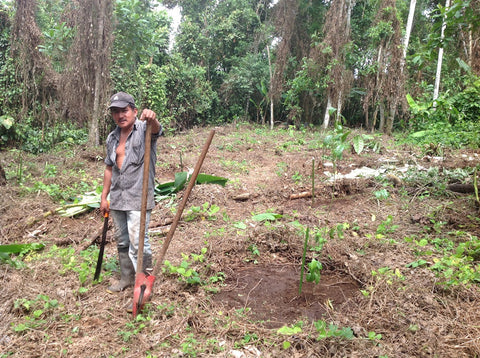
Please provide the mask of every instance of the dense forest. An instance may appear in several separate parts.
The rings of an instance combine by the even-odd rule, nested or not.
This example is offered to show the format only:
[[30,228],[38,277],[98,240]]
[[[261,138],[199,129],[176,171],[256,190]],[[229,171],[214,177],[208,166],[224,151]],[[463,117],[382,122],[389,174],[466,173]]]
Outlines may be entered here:
[[[280,124],[297,127],[320,126],[327,128],[337,122],[353,127],[390,134],[395,132],[412,133],[417,140],[436,141],[449,146],[475,146],[479,144],[477,124],[480,111],[480,2],[476,0],[418,0],[403,1],[381,0],[233,0],[213,1],[169,0],[161,2],[144,0],[0,0],[0,147],[15,146],[31,152],[46,151],[56,143],[70,141],[100,145],[111,127],[106,109],[109,96],[119,90],[133,93],[141,107],[150,107],[156,111],[168,132],[200,125],[250,121],[272,127]],[[167,9],[180,8],[181,17],[179,27],[174,30]]]

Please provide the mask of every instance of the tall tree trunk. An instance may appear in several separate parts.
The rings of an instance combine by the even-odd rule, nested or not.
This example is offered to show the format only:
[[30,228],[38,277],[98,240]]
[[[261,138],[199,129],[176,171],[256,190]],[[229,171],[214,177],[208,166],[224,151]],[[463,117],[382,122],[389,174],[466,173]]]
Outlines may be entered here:
[[[99,124],[98,126],[100,115],[100,101],[103,96],[101,92],[103,76],[102,75],[103,67],[100,63],[96,62],[95,65],[95,85],[92,117],[90,118],[89,135],[89,139],[90,143],[96,146],[100,146]],[[104,36],[105,9],[103,4],[101,0],[98,4],[97,29],[97,50],[102,51],[104,42],[103,40]]]
[[112,34],[111,21],[113,10],[112,0],[78,0],[78,6],[74,15],[76,31],[75,37],[68,54],[68,65],[61,81],[61,96],[62,104],[65,109],[65,115],[69,120],[73,119],[89,128],[89,144],[96,146],[100,144],[99,120],[103,117],[104,107],[109,96],[109,67],[111,55]]
[[384,132],[385,126],[385,110],[383,101],[380,101],[379,104],[379,112],[380,116],[379,129],[381,132]]
[[[443,55],[444,49],[442,45],[439,49],[437,65],[435,80],[434,92],[433,99],[433,107],[436,108],[436,101],[438,98],[439,94],[439,90],[441,78],[441,72],[443,57]],[[445,14],[442,25],[441,32],[441,40],[442,42],[444,38],[444,34],[446,26],[446,12]],[[445,11],[447,11],[450,6],[450,0],[446,0],[445,3]]]
[[329,48],[328,55],[321,51],[315,55],[319,57],[318,61],[320,66],[331,65],[328,75],[331,79],[326,90],[327,96],[327,104],[324,117],[323,127],[327,129],[330,119],[329,112],[333,102],[337,105],[336,120],[340,120],[343,100],[342,95],[350,91],[353,75],[346,69],[345,60],[345,47],[350,41],[351,14],[354,0],[333,0],[327,14],[327,19],[324,26],[325,38],[322,44],[322,48]]
[[416,6],[416,0],[411,0],[410,3],[409,11],[406,28],[404,41],[403,48],[403,58],[405,62],[409,43],[409,40],[413,24],[414,15]]

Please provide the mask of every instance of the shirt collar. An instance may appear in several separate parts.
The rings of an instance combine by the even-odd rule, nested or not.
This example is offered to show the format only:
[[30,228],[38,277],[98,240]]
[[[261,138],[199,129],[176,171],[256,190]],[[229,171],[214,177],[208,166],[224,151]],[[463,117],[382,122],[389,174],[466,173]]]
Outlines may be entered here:
[[[113,133],[116,139],[119,140],[120,136],[121,130],[117,125]],[[139,121],[137,117],[136,116],[132,131],[130,134],[134,131],[137,130],[138,125],[138,121]]]

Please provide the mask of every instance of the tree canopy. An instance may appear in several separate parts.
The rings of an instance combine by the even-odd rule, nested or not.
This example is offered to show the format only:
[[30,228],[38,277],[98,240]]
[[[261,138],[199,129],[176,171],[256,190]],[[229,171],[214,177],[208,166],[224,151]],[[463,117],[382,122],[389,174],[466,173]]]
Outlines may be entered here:
[[[212,1],[171,0],[159,2],[151,0],[0,0],[0,101],[0,145],[24,142],[36,133],[37,141],[46,145],[65,139],[66,128],[85,129],[89,143],[98,145],[105,137],[110,125],[106,109],[109,96],[116,91],[127,91],[136,97],[140,106],[148,106],[158,112],[165,127],[172,131],[197,125],[227,123],[238,119],[262,123],[272,117],[272,124],[331,126],[335,122],[390,133],[396,130],[421,131],[432,124],[458,126],[476,125],[479,117],[480,30],[480,0],[429,1],[421,0],[408,2],[392,0],[277,0],[232,0]],[[170,41],[172,19],[164,8],[181,8],[181,19],[172,47]],[[440,82],[440,95],[434,99],[435,80]],[[412,27],[406,28],[409,14]],[[441,77],[436,68],[440,62]],[[443,62],[438,56],[441,48]]]

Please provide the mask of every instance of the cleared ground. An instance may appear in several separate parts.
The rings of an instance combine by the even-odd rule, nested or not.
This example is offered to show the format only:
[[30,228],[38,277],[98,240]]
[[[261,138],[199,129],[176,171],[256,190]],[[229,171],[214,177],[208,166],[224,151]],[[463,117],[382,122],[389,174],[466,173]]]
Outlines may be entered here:
[[[95,210],[74,218],[43,214],[60,206],[47,192],[77,189],[77,195],[93,189],[95,180],[101,184],[103,149],[76,148],[35,156],[15,151],[2,151],[0,163],[7,173],[8,185],[0,187],[0,239],[2,244],[42,242],[46,248],[24,258],[25,266],[18,268],[3,263],[0,267],[0,357],[165,357],[196,356],[243,357],[472,357],[480,355],[480,328],[478,262],[480,255],[478,210],[472,193],[459,193],[444,189],[449,183],[472,183],[471,169],[479,164],[476,151],[453,151],[436,148],[411,148],[395,144],[392,138],[371,137],[360,156],[348,148],[333,168],[330,151],[321,147],[324,134],[315,131],[273,130],[245,125],[218,127],[201,172],[228,178],[227,186],[207,184],[195,186],[166,256],[174,268],[186,264],[197,273],[203,285],[190,284],[166,272],[157,277],[153,297],[137,321],[124,311],[133,296],[132,288],[118,295],[107,294],[105,288],[118,277],[115,245],[109,232],[101,283],[92,283],[102,219]],[[211,128],[200,128],[158,140],[157,182],[172,181],[176,172],[193,168]],[[160,201],[153,212],[150,230],[155,253],[159,252],[183,191],[173,199]],[[310,234],[305,260],[307,264],[316,258],[323,266],[319,283],[305,282],[299,290],[306,227]],[[341,177],[361,167],[379,171],[376,176]],[[256,216],[264,213],[276,214],[268,218]],[[315,178],[312,198],[312,165]],[[372,151],[375,143],[381,151]],[[332,179],[335,166],[338,175]]]

